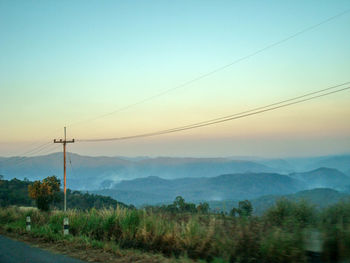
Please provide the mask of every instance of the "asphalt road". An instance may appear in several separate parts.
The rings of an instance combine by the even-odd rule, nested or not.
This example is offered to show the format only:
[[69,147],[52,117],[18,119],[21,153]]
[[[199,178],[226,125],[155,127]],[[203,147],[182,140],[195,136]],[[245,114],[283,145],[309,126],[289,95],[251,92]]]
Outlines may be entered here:
[[83,261],[71,258],[67,256],[56,254],[37,248],[31,247],[23,242],[15,241],[0,235],[0,263],[86,263]]

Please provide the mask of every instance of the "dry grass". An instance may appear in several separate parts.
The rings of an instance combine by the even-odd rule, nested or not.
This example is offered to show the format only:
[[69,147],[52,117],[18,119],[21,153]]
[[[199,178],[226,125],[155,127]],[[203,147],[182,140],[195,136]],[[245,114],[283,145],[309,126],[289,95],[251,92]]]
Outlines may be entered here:
[[[113,259],[132,257],[131,263],[151,257],[150,262],[158,262],[157,256],[161,262],[192,259],[210,262],[306,262],[303,231],[307,228],[317,228],[324,234],[327,245],[324,250],[324,258],[330,262],[336,258],[347,259],[350,249],[350,204],[341,204],[321,213],[317,212],[310,206],[305,203],[293,203],[289,201],[282,200],[261,217],[236,218],[218,215],[184,214],[154,213],[141,210],[134,210],[122,208],[96,210],[92,209],[86,212],[70,210],[65,214],[61,211],[54,211],[47,213],[33,210],[25,211],[14,208],[0,209],[0,222],[3,229],[11,232],[23,233],[25,228],[25,217],[30,214],[32,221],[32,227],[31,238],[40,238],[49,243],[62,244],[63,249],[69,242],[69,249],[76,248],[80,251],[92,251],[96,249],[104,252],[98,255],[107,263],[112,254]],[[67,238],[62,236],[62,222],[66,215],[70,221],[70,234]],[[329,222],[329,213],[336,214],[332,222]],[[122,251],[133,251],[128,254]]]

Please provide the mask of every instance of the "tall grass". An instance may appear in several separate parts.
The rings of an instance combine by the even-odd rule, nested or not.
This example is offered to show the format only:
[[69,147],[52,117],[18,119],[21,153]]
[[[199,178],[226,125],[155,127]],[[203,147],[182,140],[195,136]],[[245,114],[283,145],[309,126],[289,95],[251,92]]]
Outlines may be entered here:
[[305,229],[318,229],[324,237],[323,259],[327,262],[333,262],[350,258],[350,203],[340,203],[320,212],[305,202],[296,203],[286,200],[280,200],[261,217],[235,218],[223,215],[181,214],[157,213],[149,211],[128,209],[119,207],[107,209],[83,211],[69,210],[66,214],[62,211],[42,212],[35,210],[24,211],[16,208],[0,208],[0,218],[1,228],[8,231],[25,232],[25,217],[30,214],[32,222],[32,230],[31,235],[42,237],[50,241],[62,240],[63,218],[68,215],[70,226],[70,236],[92,243],[98,247],[108,243],[123,248],[133,248],[153,252],[159,252],[169,256],[186,256],[193,259],[200,259],[212,262],[306,262],[307,258],[304,248],[304,242],[307,237],[303,234]]

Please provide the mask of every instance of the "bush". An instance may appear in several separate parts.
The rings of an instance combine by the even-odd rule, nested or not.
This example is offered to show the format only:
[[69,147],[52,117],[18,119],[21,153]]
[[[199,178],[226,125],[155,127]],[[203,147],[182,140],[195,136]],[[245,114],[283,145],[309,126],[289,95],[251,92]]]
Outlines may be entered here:
[[324,210],[321,215],[321,226],[323,230],[324,239],[323,254],[323,259],[327,262],[341,262],[350,259],[350,202],[341,202]]
[[283,227],[299,227],[304,228],[310,225],[314,225],[316,221],[316,211],[314,207],[303,200],[298,201],[300,202],[294,202],[283,198],[278,200],[274,206],[267,210],[264,216],[266,220],[266,222],[274,226]]
[[303,247],[303,242],[301,234],[297,232],[295,233],[291,233],[284,231],[280,228],[275,228],[263,238],[261,244],[261,255],[265,263],[294,262],[299,263],[306,262],[306,259]]

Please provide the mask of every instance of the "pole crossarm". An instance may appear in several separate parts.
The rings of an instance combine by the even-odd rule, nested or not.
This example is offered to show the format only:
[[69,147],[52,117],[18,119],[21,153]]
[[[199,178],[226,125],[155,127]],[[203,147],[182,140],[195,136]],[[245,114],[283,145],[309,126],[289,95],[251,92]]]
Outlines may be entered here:
[[75,139],[69,140],[55,139],[54,138],[54,143],[74,143],[75,141]]

